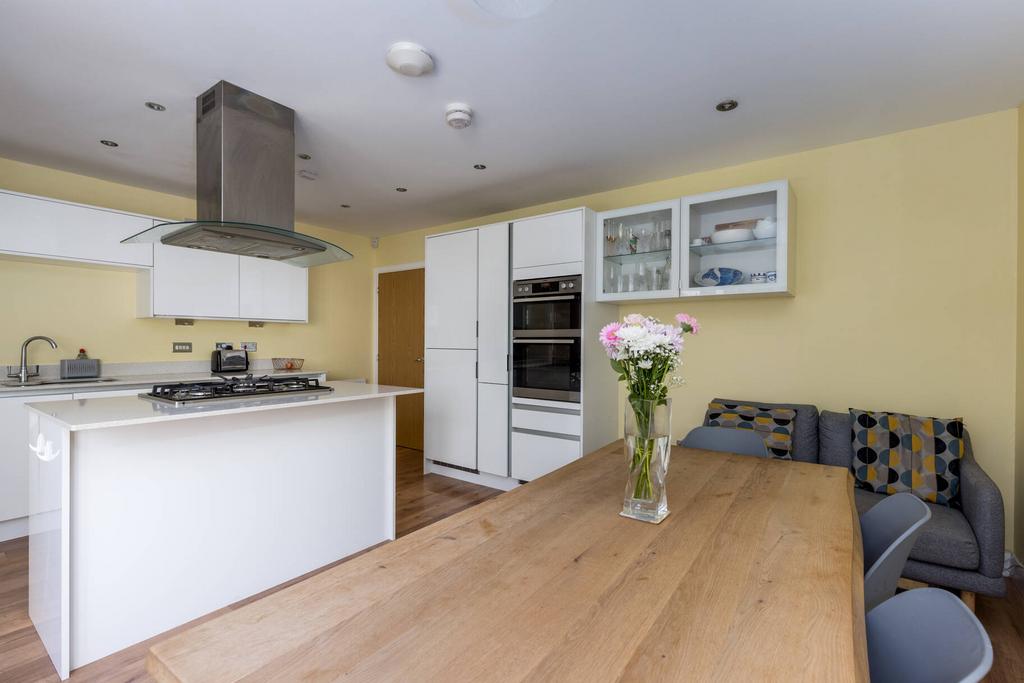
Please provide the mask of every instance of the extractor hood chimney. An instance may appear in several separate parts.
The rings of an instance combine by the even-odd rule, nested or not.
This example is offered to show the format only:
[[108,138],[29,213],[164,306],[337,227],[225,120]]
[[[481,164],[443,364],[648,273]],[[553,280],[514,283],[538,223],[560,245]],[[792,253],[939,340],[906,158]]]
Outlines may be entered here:
[[351,259],[352,254],[334,244],[294,231],[295,176],[294,169],[294,110],[224,81],[220,81],[196,99],[197,217],[195,221],[164,223],[126,239],[122,242],[160,242],[167,245],[271,259],[297,266],[306,267]]

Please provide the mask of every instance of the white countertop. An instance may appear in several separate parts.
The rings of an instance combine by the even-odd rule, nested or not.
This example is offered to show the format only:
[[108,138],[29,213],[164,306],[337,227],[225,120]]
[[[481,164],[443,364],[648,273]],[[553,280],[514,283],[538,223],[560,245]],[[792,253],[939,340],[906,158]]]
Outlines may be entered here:
[[[149,386],[166,383],[205,381],[217,380],[216,376],[209,372],[193,373],[146,374],[110,376],[110,379],[103,381],[86,381],[66,382],[54,381],[43,384],[12,387],[0,385],[0,397],[15,396],[44,396],[48,394],[63,394],[67,392],[122,389],[137,386]],[[267,375],[274,377],[313,376],[325,373],[316,370],[306,371],[268,371],[252,370],[248,373],[224,373],[229,376],[243,377],[247,374],[252,374],[256,377]]]
[[328,393],[213,401],[183,406],[176,406],[135,396],[103,397],[75,400],[31,402],[25,405],[28,409],[53,419],[71,431],[89,430],[248,412],[264,411],[421,393],[424,389],[339,381],[324,383],[335,390]]

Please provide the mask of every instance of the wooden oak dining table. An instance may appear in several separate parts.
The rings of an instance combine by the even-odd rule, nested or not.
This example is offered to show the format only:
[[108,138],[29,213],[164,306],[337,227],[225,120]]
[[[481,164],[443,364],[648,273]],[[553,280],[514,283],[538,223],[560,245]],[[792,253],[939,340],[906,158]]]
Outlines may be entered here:
[[621,440],[550,474],[153,645],[147,656],[147,671],[161,682],[260,681],[603,681],[632,680],[655,681],[864,681],[868,679],[863,603],[863,560],[851,475],[842,468],[673,447],[667,482],[670,515],[658,526],[620,517],[626,472]]

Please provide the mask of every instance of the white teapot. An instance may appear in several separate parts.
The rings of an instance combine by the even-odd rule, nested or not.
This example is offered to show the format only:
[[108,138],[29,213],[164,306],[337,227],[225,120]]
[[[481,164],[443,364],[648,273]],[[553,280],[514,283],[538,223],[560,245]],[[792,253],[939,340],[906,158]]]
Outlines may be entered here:
[[772,238],[776,236],[777,232],[777,220],[773,217],[758,219],[753,231],[755,238],[760,239]]

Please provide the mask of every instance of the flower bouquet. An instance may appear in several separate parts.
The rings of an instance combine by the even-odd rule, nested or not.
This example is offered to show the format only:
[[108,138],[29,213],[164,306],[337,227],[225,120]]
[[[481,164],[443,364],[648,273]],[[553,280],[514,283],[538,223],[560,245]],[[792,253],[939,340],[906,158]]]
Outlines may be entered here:
[[669,513],[664,480],[670,454],[671,401],[668,397],[669,386],[683,381],[672,373],[679,366],[684,334],[698,334],[700,327],[696,319],[686,314],[676,314],[675,324],[665,324],[654,318],[631,313],[620,322],[609,323],[600,331],[600,339],[610,359],[611,367],[627,385],[628,395],[625,410],[625,452],[629,471],[621,515],[658,524]]

